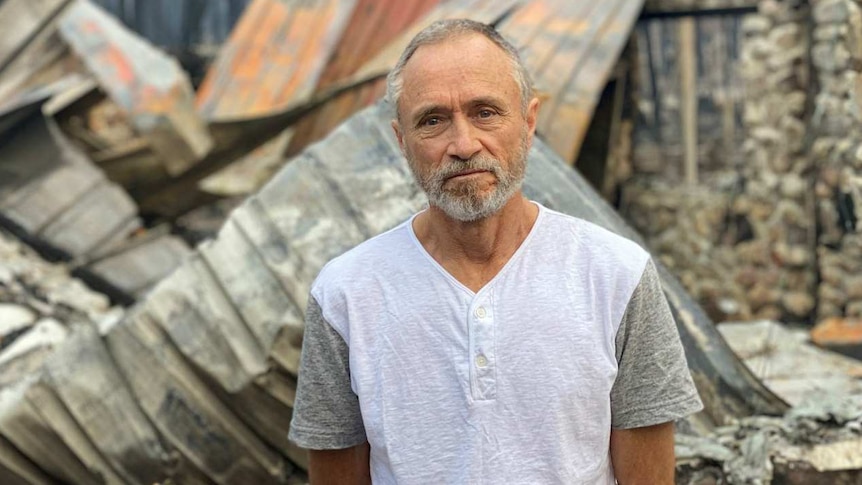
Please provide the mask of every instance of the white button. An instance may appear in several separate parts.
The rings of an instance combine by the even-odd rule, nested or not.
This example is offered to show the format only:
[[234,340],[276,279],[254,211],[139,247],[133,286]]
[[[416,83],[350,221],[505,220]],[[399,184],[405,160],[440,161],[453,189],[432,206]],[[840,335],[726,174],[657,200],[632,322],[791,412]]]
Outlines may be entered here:
[[479,355],[476,359],[476,363],[478,367],[482,368],[486,367],[488,362],[487,361],[486,357],[483,355]]
[[488,314],[487,313],[484,307],[478,307],[475,312],[476,316],[481,319],[486,318],[484,317]]

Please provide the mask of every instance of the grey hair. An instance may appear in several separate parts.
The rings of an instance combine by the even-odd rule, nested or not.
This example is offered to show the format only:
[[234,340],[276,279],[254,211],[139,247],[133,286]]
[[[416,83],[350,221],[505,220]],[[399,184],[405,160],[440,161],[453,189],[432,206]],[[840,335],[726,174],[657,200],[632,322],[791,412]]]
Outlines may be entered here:
[[528,71],[514,46],[502,37],[492,26],[467,19],[446,19],[436,21],[419,32],[411,41],[401,55],[396,65],[387,76],[387,101],[398,110],[398,105],[403,88],[403,70],[418,48],[427,45],[437,44],[457,36],[473,33],[480,34],[498,46],[511,61],[514,78],[519,87],[522,113],[526,111],[533,96],[533,85]]

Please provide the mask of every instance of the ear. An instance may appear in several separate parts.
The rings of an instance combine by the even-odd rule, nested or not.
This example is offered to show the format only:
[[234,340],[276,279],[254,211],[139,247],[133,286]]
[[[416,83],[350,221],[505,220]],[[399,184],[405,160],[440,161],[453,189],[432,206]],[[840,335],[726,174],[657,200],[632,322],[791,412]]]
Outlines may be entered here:
[[532,142],[536,129],[539,105],[540,105],[540,101],[538,97],[534,97],[530,102],[527,109],[526,116],[526,122],[528,126],[528,143],[532,144]]
[[396,118],[391,121],[391,125],[397,139],[400,148],[403,155],[405,152],[403,137],[403,133],[399,122]]

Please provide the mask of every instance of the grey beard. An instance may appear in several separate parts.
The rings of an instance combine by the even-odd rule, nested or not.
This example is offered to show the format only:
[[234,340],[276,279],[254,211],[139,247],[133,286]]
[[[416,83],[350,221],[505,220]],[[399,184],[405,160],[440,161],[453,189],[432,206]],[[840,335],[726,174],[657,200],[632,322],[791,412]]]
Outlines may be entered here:
[[[526,145],[516,154],[509,172],[503,170],[499,161],[490,157],[476,156],[467,161],[453,161],[444,167],[426,177],[420,176],[411,159],[410,166],[417,181],[426,194],[430,204],[440,209],[451,218],[463,222],[472,222],[489,217],[501,210],[511,197],[521,189],[524,179],[526,151]],[[478,185],[471,183],[461,184],[457,190],[448,190],[443,187],[448,178],[466,170],[489,170],[495,177],[497,182],[492,192],[483,196],[478,189]]]

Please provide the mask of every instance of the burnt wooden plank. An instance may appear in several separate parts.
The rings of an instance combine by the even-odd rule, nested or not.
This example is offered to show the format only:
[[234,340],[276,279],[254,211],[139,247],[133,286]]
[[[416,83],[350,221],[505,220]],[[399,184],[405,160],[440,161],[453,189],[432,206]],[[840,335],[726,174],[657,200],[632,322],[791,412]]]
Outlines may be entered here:
[[644,20],[655,19],[664,19],[684,17],[721,16],[725,15],[736,16],[758,12],[759,0],[707,0],[698,2],[675,0],[646,0],[640,18]]

